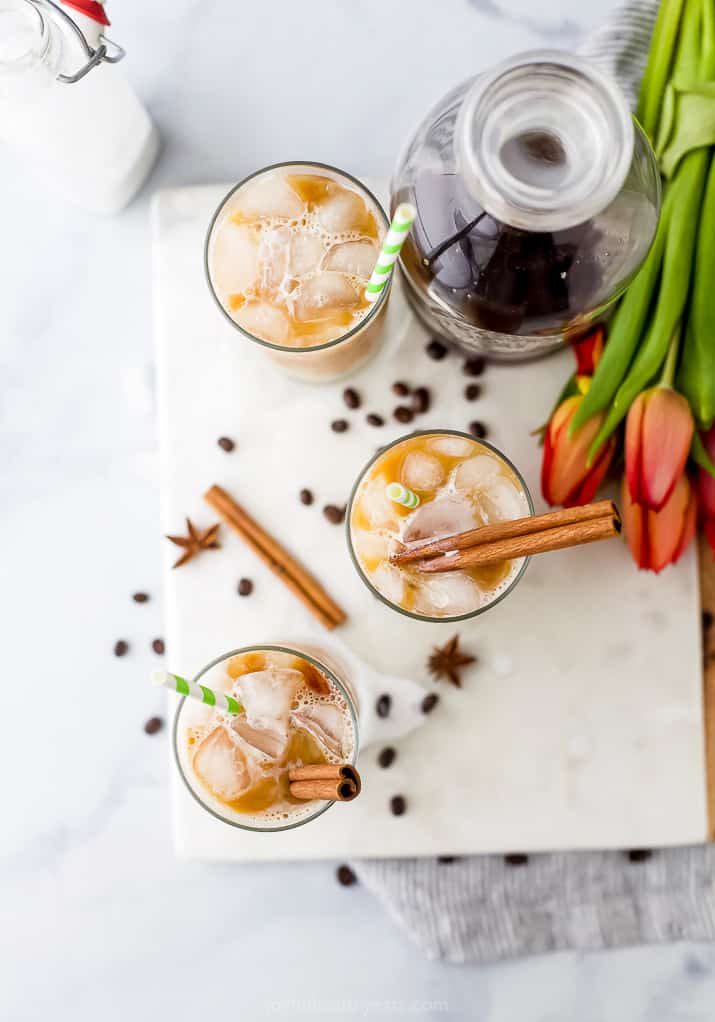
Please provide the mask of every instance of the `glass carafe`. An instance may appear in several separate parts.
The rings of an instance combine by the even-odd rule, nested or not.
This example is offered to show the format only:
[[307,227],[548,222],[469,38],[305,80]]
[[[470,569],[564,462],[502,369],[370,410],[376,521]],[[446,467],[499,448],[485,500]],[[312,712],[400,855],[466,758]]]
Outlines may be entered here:
[[454,89],[431,111],[404,152],[392,180],[392,210],[402,200],[417,206],[415,225],[402,251],[400,264],[410,303],[426,327],[471,352],[482,352],[499,359],[523,359],[545,354],[584,329],[623,293],[644,260],[656,231],[660,198],[660,180],[654,154],[617,85],[584,59],[555,50],[522,53]]

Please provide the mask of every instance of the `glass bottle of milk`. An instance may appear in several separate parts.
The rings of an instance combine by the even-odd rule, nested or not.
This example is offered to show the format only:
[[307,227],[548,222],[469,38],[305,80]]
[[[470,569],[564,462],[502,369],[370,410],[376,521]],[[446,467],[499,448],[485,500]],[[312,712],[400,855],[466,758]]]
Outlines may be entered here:
[[159,137],[149,116],[116,65],[125,52],[103,35],[108,23],[103,4],[97,0],[65,0],[62,4],[47,0],[0,0],[0,147],[4,144],[14,150],[20,160],[41,173],[66,198],[93,212],[115,213],[128,203],[143,182],[158,155]]

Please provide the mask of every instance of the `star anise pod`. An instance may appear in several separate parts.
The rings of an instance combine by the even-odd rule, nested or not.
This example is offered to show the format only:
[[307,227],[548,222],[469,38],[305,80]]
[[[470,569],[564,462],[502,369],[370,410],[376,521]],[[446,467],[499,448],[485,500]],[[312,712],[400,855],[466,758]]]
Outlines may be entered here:
[[427,666],[430,673],[434,676],[435,680],[446,678],[456,687],[461,687],[460,669],[476,662],[476,658],[460,651],[459,646],[459,635],[455,634],[450,640],[440,647],[434,647],[433,653],[429,656]]
[[177,568],[187,563],[203,550],[218,548],[217,535],[220,525],[216,524],[203,531],[198,530],[187,516],[186,520],[187,536],[179,536],[167,535],[166,538],[184,551],[178,560],[174,563],[173,568]]

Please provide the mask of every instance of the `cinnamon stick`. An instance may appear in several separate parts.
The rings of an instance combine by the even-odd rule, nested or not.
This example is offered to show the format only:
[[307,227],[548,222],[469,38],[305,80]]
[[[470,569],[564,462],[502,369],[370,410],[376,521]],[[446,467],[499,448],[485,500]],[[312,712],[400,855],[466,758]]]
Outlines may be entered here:
[[331,598],[316,579],[273,537],[268,533],[250,516],[246,510],[218,485],[214,485],[204,495],[204,499],[243,540],[327,629],[331,630],[346,620],[346,614]]
[[464,550],[453,555],[444,554],[436,558],[417,562],[416,566],[421,572],[430,573],[445,572],[533,555],[611,538],[619,534],[621,529],[620,518],[615,515],[575,523],[522,536],[517,536],[486,543]]
[[404,550],[392,555],[391,560],[398,564],[408,563],[450,551],[467,549],[493,541],[532,534],[546,529],[569,525],[605,517],[618,517],[619,513],[613,501],[605,500],[585,505],[553,511],[537,516],[533,515],[518,519],[488,525],[434,541],[421,542],[408,546]]
[[355,785],[358,795],[361,790],[361,778],[356,768],[350,764],[333,764],[326,763],[302,766],[290,769],[288,774],[290,782],[314,780],[327,780],[348,779]]
[[317,778],[312,780],[293,781],[290,785],[290,793],[293,797],[303,800],[311,800],[316,799],[338,801],[350,801],[357,797],[358,791],[354,782],[348,778],[328,779]]

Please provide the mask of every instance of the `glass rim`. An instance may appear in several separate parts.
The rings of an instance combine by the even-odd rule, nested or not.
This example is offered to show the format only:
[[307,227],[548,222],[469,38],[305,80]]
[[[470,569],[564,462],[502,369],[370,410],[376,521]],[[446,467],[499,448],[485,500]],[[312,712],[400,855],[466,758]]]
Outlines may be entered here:
[[44,0],[16,0],[18,11],[23,7],[27,10],[32,10],[38,19],[38,38],[36,43],[32,44],[23,52],[15,56],[0,60],[0,66],[11,70],[26,64],[29,58],[35,58],[40,61],[44,61],[50,46],[52,28],[47,16],[48,12]]
[[[354,731],[354,746],[348,763],[355,764],[359,748],[359,727],[358,714],[353,696],[330,668],[321,661],[309,654],[289,646],[271,643],[262,643],[242,647],[229,651],[215,658],[201,669],[192,680],[196,682],[215,666],[235,656],[252,652],[278,652],[291,654],[307,661],[323,673],[345,698]],[[199,795],[187,777],[179,753],[178,731],[181,714],[188,697],[182,696],[176,709],[172,730],[172,744],[175,763],[186,788],[197,803],[211,815],[222,822],[239,829],[259,833],[268,833],[291,830],[310,822],[324,813],[334,804],[334,799],[319,805],[316,811],[297,820],[276,826],[266,827],[254,826],[231,819],[209,806]]]
[[254,178],[274,170],[291,167],[311,167],[332,172],[349,180],[369,197],[382,219],[386,232],[389,228],[390,220],[382,205],[369,188],[361,181],[353,175],[332,165],[314,161],[281,161],[258,169],[238,182],[224,195],[212,216],[207,230],[204,245],[204,272],[208,287],[214,301],[225,318],[237,331],[247,339],[273,351],[289,354],[297,354],[324,351],[347,341],[363,328],[374,320],[387,299],[391,288],[394,272],[390,276],[378,298],[365,315],[350,330],[331,340],[318,345],[294,347],[277,344],[256,336],[243,328],[229,314],[221,302],[214,288],[209,267],[209,248],[214,228],[222,211],[232,195]]
[[399,444],[420,436],[455,436],[469,440],[488,449],[505,462],[512,471],[521,485],[525,494],[530,516],[535,514],[534,502],[528,486],[522,474],[509,458],[498,448],[487,441],[460,430],[446,429],[434,429],[430,430],[417,430],[398,438],[377,451],[363,467],[354,483],[347,506],[346,519],[347,543],[351,558],[360,578],[373,595],[389,608],[413,620],[447,624],[465,621],[483,614],[497,605],[513,590],[523,576],[530,561],[530,556],[524,557],[521,567],[505,590],[490,603],[467,613],[450,617],[441,616],[437,617],[414,612],[398,606],[386,598],[373,584],[364,571],[354,550],[351,525],[353,506],[358,489],[369,469],[388,451]]

